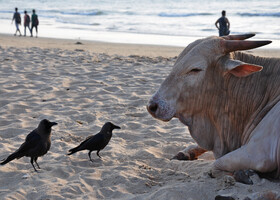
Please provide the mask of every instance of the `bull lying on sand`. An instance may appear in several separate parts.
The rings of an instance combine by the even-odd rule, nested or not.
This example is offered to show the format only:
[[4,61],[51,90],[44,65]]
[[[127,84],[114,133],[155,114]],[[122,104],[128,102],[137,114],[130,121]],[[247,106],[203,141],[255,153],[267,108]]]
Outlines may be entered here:
[[188,45],[178,58],[171,72],[148,103],[147,108],[152,116],[163,121],[168,121],[175,117],[188,126],[191,135],[198,145],[185,149],[174,157],[178,159],[192,160],[206,151],[213,151],[216,160],[213,165],[212,176],[219,176],[220,172],[235,173],[238,180],[238,174],[244,170],[250,169],[258,172],[273,174],[275,178],[280,178],[280,59],[259,57],[239,52],[241,50],[253,49],[270,43],[272,41],[244,41],[255,34],[246,34],[244,35],[234,35],[222,37],[210,37],[198,40]]

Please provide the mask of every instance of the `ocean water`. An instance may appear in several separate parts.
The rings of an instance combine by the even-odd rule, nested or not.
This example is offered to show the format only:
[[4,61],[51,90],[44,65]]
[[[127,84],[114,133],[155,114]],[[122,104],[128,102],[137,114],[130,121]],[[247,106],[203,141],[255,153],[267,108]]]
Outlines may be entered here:
[[[49,37],[93,40],[109,42],[117,42],[147,44],[158,44],[165,45],[184,46],[189,42],[198,38],[214,35],[219,35],[214,23],[220,16],[222,10],[226,10],[228,18],[231,24],[231,34],[238,34],[252,32],[257,34],[256,39],[269,39],[275,41],[273,46],[280,48],[279,38],[280,36],[280,0],[198,0],[194,1],[190,0],[101,0],[31,0],[26,1],[14,0],[0,0],[0,33],[14,34],[15,28],[11,23],[14,8],[17,6],[23,18],[23,11],[27,10],[30,15],[32,9],[36,9],[40,21],[39,32],[39,37]],[[21,30],[23,33],[23,26]]]

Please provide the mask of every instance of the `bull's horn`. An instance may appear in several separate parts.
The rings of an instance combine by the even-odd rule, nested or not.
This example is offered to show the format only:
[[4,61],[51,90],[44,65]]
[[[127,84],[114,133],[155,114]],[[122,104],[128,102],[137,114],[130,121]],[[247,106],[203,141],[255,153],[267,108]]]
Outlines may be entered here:
[[222,36],[222,38],[224,38],[226,40],[244,40],[252,37],[256,35],[254,33],[250,33],[250,34],[235,35]]
[[247,50],[252,49],[266,45],[271,43],[273,41],[244,41],[226,40],[222,40],[221,43],[222,48],[224,53],[227,53],[240,50]]

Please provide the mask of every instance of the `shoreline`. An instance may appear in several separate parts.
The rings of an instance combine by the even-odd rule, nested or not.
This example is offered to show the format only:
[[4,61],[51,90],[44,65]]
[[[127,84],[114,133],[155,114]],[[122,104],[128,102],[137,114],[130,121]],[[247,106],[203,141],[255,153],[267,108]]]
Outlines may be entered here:
[[[136,55],[140,56],[157,57],[159,56],[164,57],[176,57],[182,52],[185,47],[171,46],[162,45],[142,44],[118,43],[104,42],[89,40],[70,39],[50,38],[40,37],[36,38],[26,37],[21,36],[21,37],[5,34],[0,34],[0,46],[5,47],[28,48],[37,47],[45,49],[48,48],[58,48],[68,50],[82,50],[97,53],[104,53],[110,55],[118,55],[125,56]],[[280,48],[270,48],[269,45],[264,47],[257,49],[246,51],[255,55],[267,57],[280,57]],[[80,42],[82,44],[76,44]],[[189,42],[196,41],[194,40]]]
[[[134,55],[155,57],[159,56],[166,57],[173,57],[178,56],[180,52],[185,48],[181,47],[171,46],[149,45],[136,44],[114,43],[84,40],[72,39],[45,38],[43,37],[34,38],[21,36],[21,37],[3,34],[0,34],[0,46],[6,47],[29,48],[33,47],[46,48],[57,48],[71,50],[78,50],[76,49],[98,53],[105,53],[109,55],[118,55],[125,56]],[[77,45],[77,42],[82,43]]]

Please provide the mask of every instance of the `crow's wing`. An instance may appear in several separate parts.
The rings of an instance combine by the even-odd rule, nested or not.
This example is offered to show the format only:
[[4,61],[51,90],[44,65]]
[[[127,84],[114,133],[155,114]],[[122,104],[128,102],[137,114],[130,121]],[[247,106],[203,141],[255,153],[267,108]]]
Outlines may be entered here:
[[84,141],[80,143],[79,147],[81,147],[85,145],[92,137],[95,137],[93,136],[88,136]]
[[41,141],[41,137],[38,133],[37,135],[37,131],[36,129],[34,130],[30,133],[27,136],[24,143],[23,143],[15,153],[16,153],[20,156],[19,158],[23,156],[28,156],[29,151],[33,150],[33,149],[37,148],[37,146]]
[[86,141],[85,142],[83,146],[87,147],[86,148],[86,149],[95,150],[99,150],[104,148],[104,141],[105,143],[104,139],[105,141],[104,135],[99,133],[100,134],[97,134],[91,137]]
[[39,144],[41,141],[41,137],[36,133],[36,129],[30,133],[26,138],[25,142],[20,146],[18,150],[17,150],[13,153],[6,158],[8,159],[6,159],[2,162],[0,164],[3,165],[15,159],[18,159],[24,156],[28,156],[33,152],[37,152],[38,149],[37,148]]

